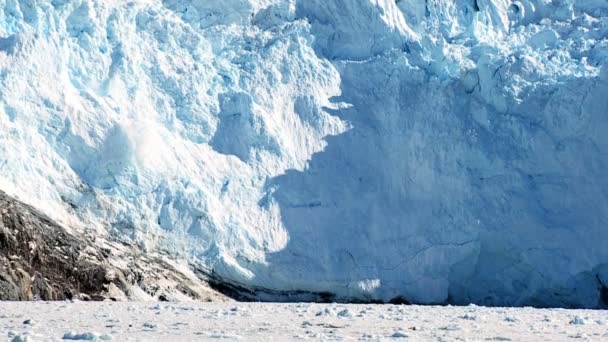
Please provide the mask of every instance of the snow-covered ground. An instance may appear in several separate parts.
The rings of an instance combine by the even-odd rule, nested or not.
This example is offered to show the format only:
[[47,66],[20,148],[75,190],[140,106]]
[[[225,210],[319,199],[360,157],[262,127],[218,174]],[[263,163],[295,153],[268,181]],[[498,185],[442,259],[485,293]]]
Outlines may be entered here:
[[558,341],[571,339],[596,341],[608,340],[608,311],[518,308],[491,308],[475,306],[459,307],[450,306],[444,307],[392,305],[357,305],[297,303],[288,304],[232,303],[198,303],[194,304],[176,303],[130,303],[108,302],[101,303],[69,302],[58,302],[20,303],[12,302],[0,304],[0,328],[9,339],[28,337],[35,340],[88,339],[123,341],[139,340],[146,341],[239,340],[253,341],[326,340],[372,340],[401,339],[441,341],[467,340],[478,341]]

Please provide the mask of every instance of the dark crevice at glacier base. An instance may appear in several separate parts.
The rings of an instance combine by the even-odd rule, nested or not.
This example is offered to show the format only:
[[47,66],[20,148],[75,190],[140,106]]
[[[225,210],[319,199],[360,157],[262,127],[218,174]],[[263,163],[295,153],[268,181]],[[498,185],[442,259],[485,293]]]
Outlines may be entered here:
[[[9,68],[30,68],[18,58],[27,59],[41,33],[27,35],[44,19],[24,2],[11,2],[28,29],[21,31],[5,5],[0,36],[0,116],[0,186],[25,195],[25,200],[47,213],[64,207],[74,225],[95,225],[105,238],[186,258],[196,273],[214,288],[239,300],[373,302],[509,306],[608,308],[608,137],[608,3],[601,0],[426,0],[307,0],[157,1],[119,5],[89,0],[73,6],[55,0],[56,22],[43,30],[57,30],[57,51],[80,51],[57,70],[70,89],[59,97],[79,99],[69,103],[47,94],[20,107],[9,98],[25,87]],[[53,170],[28,173],[30,183],[40,177],[53,180],[40,185],[49,195],[30,194],[19,178],[29,160],[47,160]],[[23,142],[39,143],[43,152],[18,155],[8,149],[24,149]],[[31,137],[18,118],[39,122]],[[81,72],[88,62],[101,66],[89,76]],[[94,47],[101,57],[80,55]],[[99,24],[93,12],[108,21]],[[64,42],[61,20],[67,23]],[[31,80],[42,78],[32,70]]]

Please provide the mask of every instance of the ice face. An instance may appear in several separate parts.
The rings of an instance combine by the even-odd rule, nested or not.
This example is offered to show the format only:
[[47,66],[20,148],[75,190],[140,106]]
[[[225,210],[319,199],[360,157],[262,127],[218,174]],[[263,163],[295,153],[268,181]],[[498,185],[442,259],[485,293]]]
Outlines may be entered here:
[[87,229],[105,237],[134,243],[149,251],[165,250],[214,270],[223,280],[279,291],[331,292],[339,299],[384,300],[399,297],[418,303],[476,303],[501,305],[601,306],[601,291],[608,286],[606,163],[608,115],[608,9],[607,1],[491,0],[344,0],[118,1],[0,0],[0,188],[35,206],[78,231]]

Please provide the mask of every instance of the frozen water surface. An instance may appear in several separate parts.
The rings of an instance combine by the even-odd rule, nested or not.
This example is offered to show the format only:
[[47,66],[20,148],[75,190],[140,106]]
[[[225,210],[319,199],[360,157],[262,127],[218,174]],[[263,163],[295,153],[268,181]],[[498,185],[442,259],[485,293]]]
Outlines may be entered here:
[[[199,341],[203,340],[250,341],[295,341],[300,340],[375,341],[392,340],[441,341],[467,340],[480,341],[557,341],[579,339],[597,341],[608,339],[608,327],[605,311],[518,308],[452,307],[389,305],[291,304],[231,303],[221,304],[163,303],[159,305],[143,303],[45,303],[3,303],[0,309],[0,329],[8,340],[19,341],[14,338],[40,340],[151,341]],[[335,314],[327,316],[315,315],[321,309]],[[352,317],[336,314],[346,309],[352,313]],[[577,319],[585,323],[576,323]]]

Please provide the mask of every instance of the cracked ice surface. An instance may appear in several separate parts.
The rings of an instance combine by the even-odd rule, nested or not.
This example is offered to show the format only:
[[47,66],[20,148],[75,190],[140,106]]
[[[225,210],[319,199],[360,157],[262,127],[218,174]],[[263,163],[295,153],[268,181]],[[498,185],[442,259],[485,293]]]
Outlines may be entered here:
[[400,296],[415,303],[468,303],[599,307],[608,284],[608,205],[605,179],[608,145],[608,3],[603,0],[428,0],[254,0],[202,1],[0,0],[0,187],[68,225],[141,246],[189,257],[195,263],[214,270],[219,277],[246,286],[282,291],[331,292],[339,299],[386,300]]
[[608,336],[608,327],[605,311],[519,308],[491,308],[476,306],[459,307],[451,306],[358,305],[293,303],[287,304],[265,303],[169,303],[73,302],[48,302],[26,303],[3,303],[0,324],[5,338],[17,341],[29,339],[46,340],[139,341],[210,341],[225,340],[229,341],[306,340],[320,341],[351,340],[376,341],[412,339],[426,341],[474,340],[479,341],[526,341],[605,340]]

